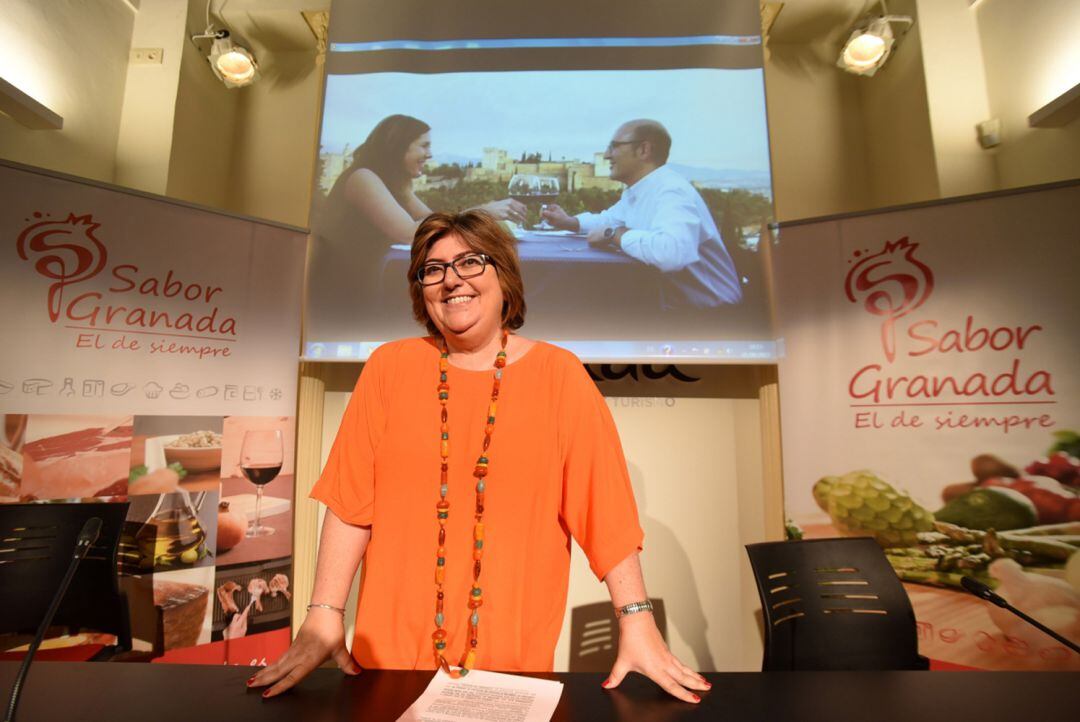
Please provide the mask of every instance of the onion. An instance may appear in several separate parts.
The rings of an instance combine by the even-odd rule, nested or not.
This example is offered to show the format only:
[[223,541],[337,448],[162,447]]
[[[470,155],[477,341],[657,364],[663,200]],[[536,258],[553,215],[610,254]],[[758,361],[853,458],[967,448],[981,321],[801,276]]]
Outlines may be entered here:
[[228,501],[222,500],[219,505],[217,528],[217,552],[220,553],[229,550],[241,542],[245,537],[247,521],[244,515],[236,511],[230,510]]

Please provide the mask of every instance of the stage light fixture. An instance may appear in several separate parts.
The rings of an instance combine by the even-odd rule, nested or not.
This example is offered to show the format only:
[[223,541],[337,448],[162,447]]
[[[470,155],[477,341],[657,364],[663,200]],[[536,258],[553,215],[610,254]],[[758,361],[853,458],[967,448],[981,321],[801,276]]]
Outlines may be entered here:
[[230,31],[226,29],[216,29],[210,21],[212,0],[208,0],[206,11],[207,26],[203,33],[192,35],[191,40],[212,39],[208,61],[215,75],[229,88],[244,87],[254,82],[258,75],[258,66],[252,53],[232,40]]
[[228,88],[249,86],[255,80],[257,73],[257,65],[251,52],[233,42],[227,30],[220,30],[214,39],[208,60],[214,72]]
[[883,1],[882,8],[886,14],[868,19],[855,28],[844,46],[837,62],[838,67],[854,74],[872,76],[885,64],[896,41],[892,28],[892,23],[905,23],[909,25],[913,23],[912,17],[888,15]]

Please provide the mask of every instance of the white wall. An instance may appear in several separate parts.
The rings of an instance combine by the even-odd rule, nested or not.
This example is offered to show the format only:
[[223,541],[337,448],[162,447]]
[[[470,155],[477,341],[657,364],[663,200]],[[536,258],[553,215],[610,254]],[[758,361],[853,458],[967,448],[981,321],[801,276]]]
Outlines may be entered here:
[[863,120],[859,104],[858,79],[835,68],[837,49],[828,44],[793,44],[771,42],[769,58],[764,65],[776,218],[782,221],[858,210],[866,207],[868,201]]
[[30,130],[0,113],[0,157],[110,183],[114,179],[115,159],[134,16],[129,6],[120,0],[3,0],[0,16],[0,76],[65,118],[63,130]]
[[[228,203],[231,192],[233,145],[238,105],[245,88],[227,89],[211,71],[207,59],[210,45],[208,40],[196,42],[184,40],[182,54],[166,191],[168,196],[221,209],[233,210]],[[189,34],[202,32],[205,27],[205,5],[193,1],[188,8],[187,30]]]
[[319,105],[321,101],[321,68],[315,65],[315,50],[306,51],[280,52],[274,54],[273,65],[257,83],[240,91],[232,153],[232,184],[228,201],[230,210],[253,216],[270,219],[303,227],[307,227],[318,134]]
[[918,17],[922,56],[935,158],[941,197],[947,197],[991,191],[998,187],[997,170],[993,152],[982,148],[977,140],[976,125],[991,117],[987,93],[982,50],[975,15],[968,0],[917,0]]
[[991,113],[1002,120],[1002,144],[996,151],[1001,186],[1006,188],[1080,177],[1080,120],[1059,128],[1029,128],[1027,120],[1028,115],[1080,82],[1080,3],[1073,0],[983,0],[975,9],[981,41]]
[[[860,100],[864,126],[870,196],[866,208],[874,208],[916,202],[940,197],[937,162],[935,157],[921,49],[921,24],[917,17],[914,26],[896,44],[885,66],[872,77],[860,77]],[[893,0],[888,6],[891,13],[915,16],[915,0]]]
[[116,157],[115,182],[120,185],[158,194],[166,193],[182,52],[186,41],[186,3],[175,0],[141,0],[135,19],[131,42],[132,48],[162,48],[162,64],[132,64],[128,67]]

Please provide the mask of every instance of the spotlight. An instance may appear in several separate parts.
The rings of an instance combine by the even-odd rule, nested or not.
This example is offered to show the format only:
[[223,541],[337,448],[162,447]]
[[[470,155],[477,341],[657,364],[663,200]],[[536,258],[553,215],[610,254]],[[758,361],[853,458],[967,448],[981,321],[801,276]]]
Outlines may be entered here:
[[[843,69],[854,74],[872,76],[885,64],[895,42],[891,24],[899,22],[909,24],[913,23],[912,18],[907,16],[893,16],[887,14],[873,18],[854,30],[842,49],[837,65]],[[885,9],[884,1],[881,8]]]
[[258,67],[253,54],[247,49],[236,44],[232,39],[228,29],[216,30],[210,20],[212,0],[207,0],[206,15],[206,28],[203,33],[192,35],[191,40],[212,39],[212,44],[208,61],[215,75],[229,88],[244,87],[254,82],[257,77]]
[[233,42],[228,30],[220,30],[215,35],[208,60],[215,74],[229,88],[243,87],[254,82],[257,72],[257,65],[251,52]]

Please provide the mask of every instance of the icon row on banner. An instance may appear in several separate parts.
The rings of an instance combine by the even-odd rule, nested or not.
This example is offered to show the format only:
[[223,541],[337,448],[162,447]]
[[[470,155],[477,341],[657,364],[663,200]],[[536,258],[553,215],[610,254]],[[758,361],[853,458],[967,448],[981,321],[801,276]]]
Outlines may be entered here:
[[0,397],[19,392],[26,396],[42,396],[53,395],[65,398],[104,398],[108,396],[119,398],[135,395],[143,395],[146,399],[170,398],[175,400],[198,399],[220,399],[226,401],[261,402],[266,400],[275,401],[283,399],[283,391],[280,387],[249,384],[213,384],[195,387],[181,381],[160,383],[153,380],[140,384],[124,381],[111,383],[104,379],[65,377],[60,380],[36,377],[13,382],[0,378]]

